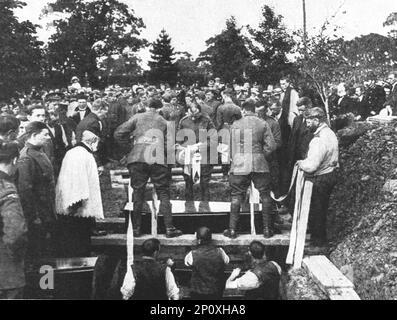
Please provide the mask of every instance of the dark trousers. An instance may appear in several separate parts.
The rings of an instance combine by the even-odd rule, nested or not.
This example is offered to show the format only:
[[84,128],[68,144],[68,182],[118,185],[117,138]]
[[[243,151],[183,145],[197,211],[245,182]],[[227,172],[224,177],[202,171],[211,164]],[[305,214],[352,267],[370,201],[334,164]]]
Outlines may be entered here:
[[334,172],[314,177],[308,179],[313,182],[313,187],[309,217],[309,221],[308,224],[311,235],[312,241],[320,243],[327,243],[327,234],[326,230],[327,224],[327,219],[329,203],[330,196],[334,187],[335,187],[337,180],[337,175],[335,171]]
[[275,154],[274,154],[270,157],[269,161],[269,165],[271,180],[271,189],[274,193],[276,197],[278,197],[282,196],[281,192],[280,191],[280,170],[278,160]]
[[[210,182],[212,167],[211,165],[201,165],[200,168],[201,172],[200,177],[200,185],[201,197],[201,201],[210,201],[209,182]],[[192,176],[184,174],[184,178],[186,185],[186,190],[185,195],[186,201],[194,201],[193,185],[194,185],[193,179]]]
[[134,229],[139,229],[141,225],[142,215],[141,215],[145,199],[145,193],[146,185],[150,177],[153,184],[160,203],[159,213],[163,215],[164,219],[165,227],[169,228],[173,227],[172,216],[172,211],[170,197],[171,169],[165,165],[140,163],[132,163],[128,165],[128,167],[131,179],[131,185],[134,191],[134,195],[133,203],[134,201],[133,223]]
[[238,175],[230,174],[229,179],[231,190],[231,210],[230,217],[229,228],[235,230],[237,226],[238,221],[241,208],[241,204],[245,197],[247,190],[250,185],[251,181],[253,181],[255,188],[259,191],[262,204],[262,210],[264,225],[266,224],[266,219],[267,215],[272,213],[272,204],[270,194],[271,178],[269,173],[257,173],[253,172],[248,175]]

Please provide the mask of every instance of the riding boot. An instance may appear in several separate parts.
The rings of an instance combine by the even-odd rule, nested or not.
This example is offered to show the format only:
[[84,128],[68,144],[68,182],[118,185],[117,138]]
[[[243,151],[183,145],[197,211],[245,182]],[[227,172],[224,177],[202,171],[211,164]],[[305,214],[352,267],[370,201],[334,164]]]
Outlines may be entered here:
[[274,226],[273,215],[268,213],[264,214],[263,215],[263,234],[265,238],[269,238],[273,237],[274,233]]
[[186,176],[185,179],[185,197],[186,201],[194,201],[193,183],[190,176]]
[[262,194],[261,196],[262,202],[262,206],[263,226],[263,234],[265,238],[271,238],[274,234],[274,214],[272,214],[272,204],[271,200],[270,195],[266,194]]
[[224,231],[223,235],[226,237],[233,239],[237,238],[237,234],[236,230],[240,212],[241,208],[242,197],[238,196],[232,196],[231,199],[231,208],[229,224],[229,228]]

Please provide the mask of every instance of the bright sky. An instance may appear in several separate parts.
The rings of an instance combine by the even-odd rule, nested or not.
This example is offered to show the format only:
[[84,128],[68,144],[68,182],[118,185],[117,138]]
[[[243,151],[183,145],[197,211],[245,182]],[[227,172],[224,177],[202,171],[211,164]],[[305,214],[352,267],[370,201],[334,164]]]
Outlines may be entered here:
[[[142,17],[147,27],[141,35],[150,41],[156,39],[162,28],[165,28],[172,39],[172,43],[177,51],[188,51],[195,57],[205,49],[205,41],[212,36],[220,32],[225,26],[225,22],[231,15],[235,16],[239,25],[257,25],[261,18],[261,7],[265,4],[273,6],[278,14],[284,15],[286,27],[291,30],[302,28],[302,0],[120,0],[132,7],[138,16]],[[308,31],[321,26],[326,18],[330,18],[341,7],[337,16],[333,21],[342,28],[341,32],[347,39],[364,34],[373,33],[387,34],[387,29],[382,25],[389,13],[397,11],[397,0],[306,0]],[[44,21],[39,19],[40,11],[49,0],[24,0],[28,5],[17,13],[21,19],[28,20],[38,24],[45,25]],[[40,38],[45,41],[51,33],[43,27],[39,32]],[[145,61],[148,57],[148,52],[140,54]]]

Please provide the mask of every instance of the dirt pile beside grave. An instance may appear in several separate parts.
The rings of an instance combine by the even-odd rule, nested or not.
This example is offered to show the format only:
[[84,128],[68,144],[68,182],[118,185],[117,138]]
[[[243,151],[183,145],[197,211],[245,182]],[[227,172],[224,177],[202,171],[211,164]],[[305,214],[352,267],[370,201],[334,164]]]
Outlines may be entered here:
[[334,219],[330,225],[329,235],[333,244],[330,258],[348,277],[353,279],[357,292],[362,299],[397,299],[397,125],[379,125],[368,131],[353,144],[347,147],[341,147],[340,158],[341,165],[338,184],[331,199],[331,210]]
[[282,300],[328,300],[328,298],[321,290],[313,280],[308,276],[307,272],[303,269],[291,269],[288,273],[284,273],[281,280],[281,286],[280,291]]

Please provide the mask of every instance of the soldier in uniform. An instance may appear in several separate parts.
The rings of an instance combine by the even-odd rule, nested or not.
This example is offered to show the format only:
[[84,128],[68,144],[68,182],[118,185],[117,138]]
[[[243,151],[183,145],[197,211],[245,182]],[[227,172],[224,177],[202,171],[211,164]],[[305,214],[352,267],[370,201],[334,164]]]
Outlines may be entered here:
[[241,109],[235,104],[233,102],[232,98],[233,94],[233,90],[231,89],[227,89],[222,92],[222,97],[224,101],[224,104],[220,105],[217,110],[216,120],[217,122],[217,130],[220,130],[225,128],[229,128],[231,123],[235,120],[232,116],[236,115],[239,111],[241,115]]
[[[201,172],[200,179],[201,201],[210,201],[209,183],[211,176],[211,171],[212,167],[211,160],[211,152],[216,152],[217,138],[217,134],[214,125],[208,115],[201,113],[201,106],[193,100],[188,106],[189,108],[188,113],[185,117],[181,119],[178,129],[178,132],[182,132],[179,130],[190,130],[194,132],[195,140],[187,139],[187,137],[182,135],[177,134],[177,143],[184,148],[188,145],[193,145],[201,142],[202,144],[197,151],[202,155],[200,169]],[[194,201],[193,186],[195,177],[184,173],[184,177],[186,185],[186,201]],[[217,152],[213,160],[217,162]]]
[[[224,233],[225,237],[234,238],[238,237],[236,231],[241,205],[251,181],[259,191],[262,204],[263,224],[263,234],[265,238],[269,238],[273,236],[273,227],[274,221],[272,211],[272,204],[270,194],[270,190],[271,180],[267,158],[276,148],[276,144],[269,125],[264,121],[255,115],[255,102],[248,100],[243,104],[243,108],[245,115],[242,119],[235,121],[231,127],[231,136],[232,138],[231,149],[232,160],[229,181],[231,188],[231,209],[229,227]],[[251,140],[251,143],[243,142]]]
[[27,230],[26,223],[19,197],[12,177],[18,157],[18,144],[15,142],[8,142],[0,140],[0,299],[19,299],[23,298],[23,289],[25,285],[24,260],[25,250],[27,241],[26,236]]
[[145,188],[150,177],[160,201],[160,212],[164,217],[167,237],[175,237],[179,236],[183,233],[174,227],[172,217],[172,210],[170,200],[170,193],[171,171],[165,159],[166,154],[167,122],[157,111],[163,107],[162,102],[157,99],[151,99],[148,106],[149,108],[147,112],[138,114],[117,128],[114,134],[115,140],[122,146],[129,150],[130,137],[134,140],[132,149],[129,153],[127,159],[131,180],[131,185],[134,191],[134,209],[133,216],[134,236],[141,236],[141,214],[144,202]]
[[211,119],[213,122],[215,126],[217,126],[216,121],[217,110],[218,108],[221,104],[221,102],[216,99],[216,96],[214,91],[212,90],[207,90],[205,93],[206,96],[205,103],[212,108]]
[[18,188],[24,213],[28,224],[28,237],[29,241],[28,248],[28,258],[38,258],[53,255],[55,246],[54,240],[55,224],[56,220],[55,211],[55,187],[53,166],[47,156],[42,150],[43,146],[50,140],[50,136],[47,126],[41,122],[31,122],[26,128],[25,134],[27,138],[25,146],[22,150],[20,156],[17,166],[18,172]]
[[166,93],[162,96],[163,100],[163,107],[160,111],[160,112],[165,119],[165,120],[173,122],[177,125],[175,125],[176,128],[178,124],[184,113],[183,107],[177,104],[177,98],[175,93],[173,92],[170,92]]
[[[233,101],[233,90],[229,88],[223,91],[221,95],[224,102],[224,104],[220,105],[217,109],[216,118],[217,130],[220,131],[219,136],[223,136],[223,128],[229,130],[231,124],[236,120],[241,118],[242,116],[240,107],[236,105]],[[230,169],[230,164],[222,164],[222,169],[224,176],[227,176]]]

